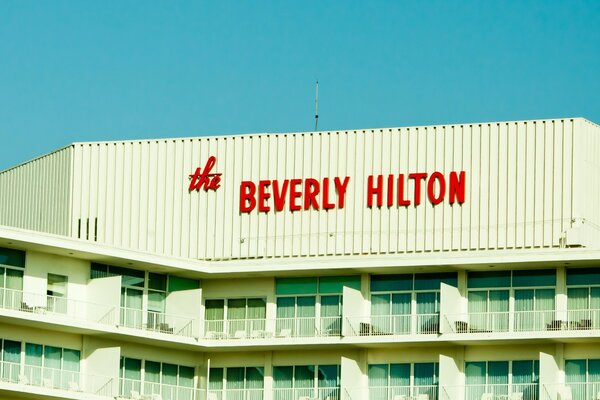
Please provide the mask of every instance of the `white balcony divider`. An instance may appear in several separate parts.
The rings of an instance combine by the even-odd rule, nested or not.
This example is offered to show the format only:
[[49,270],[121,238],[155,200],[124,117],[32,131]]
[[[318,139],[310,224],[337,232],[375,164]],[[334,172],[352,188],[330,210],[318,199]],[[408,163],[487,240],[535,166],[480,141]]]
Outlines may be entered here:
[[277,388],[273,390],[273,400],[341,400],[340,395],[340,388],[336,387],[321,387],[317,388],[311,387],[306,388],[291,388],[289,389]]
[[511,384],[469,384],[462,386],[446,386],[440,389],[440,400],[537,400],[540,398],[539,393],[539,385],[535,383],[513,383]]
[[360,400],[438,400],[438,385],[422,385],[420,386],[382,386],[363,388],[346,388],[345,391],[351,399]]
[[248,388],[246,389],[229,389],[209,390],[207,399],[210,400],[263,400],[264,396],[264,389],[260,388]]
[[274,320],[258,319],[218,320],[208,320],[204,322],[205,326],[205,338],[213,340],[236,339],[288,338],[339,336],[341,335],[341,317],[336,316],[334,317],[324,317],[318,318],[314,317],[296,318],[279,318]]
[[113,307],[96,303],[37,293],[24,292],[19,290],[0,288],[0,308],[38,314],[52,314],[54,318],[62,317],[96,323],[114,325],[115,321],[115,311]]
[[198,400],[203,399],[202,391],[191,387],[187,387],[144,381],[120,378],[119,383],[118,397],[121,398],[138,400],[142,399],[179,400]]
[[543,388],[540,400],[597,400],[600,395],[600,382],[596,382],[594,383],[575,383],[553,384],[545,384]]
[[349,317],[345,319],[348,336],[382,336],[399,335],[422,334],[439,334],[439,314],[396,315],[353,317]]
[[42,367],[5,362],[0,362],[0,382],[5,382],[28,386],[42,387],[51,390],[60,390],[72,392],[80,392],[113,398],[116,394],[116,385],[112,378],[103,376],[84,374],[78,372],[47,368]]
[[158,312],[121,307],[119,325],[126,327],[142,330],[169,334],[188,337],[193,337],[194,329],[194,319],[182,316],[174,315]]

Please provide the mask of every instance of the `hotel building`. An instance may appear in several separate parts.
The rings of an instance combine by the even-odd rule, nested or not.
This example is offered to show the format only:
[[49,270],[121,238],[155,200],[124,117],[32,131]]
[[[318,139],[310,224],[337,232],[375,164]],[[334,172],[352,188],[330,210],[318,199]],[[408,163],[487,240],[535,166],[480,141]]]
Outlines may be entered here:
[[600,390],[600,127],[583,118],[284,134],[266,134],[109,142],[75,143],[0,173],[0,399],[266,400],[599,400]]

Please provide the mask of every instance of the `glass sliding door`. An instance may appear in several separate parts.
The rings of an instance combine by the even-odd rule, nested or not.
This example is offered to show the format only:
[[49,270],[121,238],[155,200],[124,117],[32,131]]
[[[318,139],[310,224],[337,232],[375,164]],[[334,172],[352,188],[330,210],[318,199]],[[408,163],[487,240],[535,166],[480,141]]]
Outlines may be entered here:
[[209,373],[209,380],[208,385],[209,395],[209,399],[214,400],[223,400],[224,396],[223,392],[224,388],[224,368],[210,368]]
[[[369,400],[387,400],[388,398],[389,387],[388,383],[389,375],[389,364],[372,364],[368,366],[369,395]],[[360,396],[360,393],[356,393],[356,397]]]
[[514,331],[543,331],[554,320],[555,300],[555,289],[516,289],[514,293],[515,297],[515,322]]
[[227,317],[228,331],[229,337],[236,338],[244,338],[247,336],[246,321],[246,299],[229,299],[227,302]]
[[320,298],[321,311],[320,309],[320,334],[326,336],[339,336],[341,333],[342,298],[340,295],[322,295]]
[[569,324],[578,329],[596,329],[600,328],[600,287],[572,287],[567,289],[568,303],[568,316]]
[[247,395],[245,400],[262,400],[264,392],[264,368],[260,367],[246,367],[246,391]]
[[399,396],[403,396],[410,397],[410,386],[411,368],[410,364],[406,363],[402,363],[400,364],[389,364],[389,386],[388,391],[391,399],[397,398]]
[[124,326],[141,329],[143,324],[143,316],[142,312],[143,302],[143,290],[135,288],[131,288],[121,287],[121,324]]
[[123,397],[130,398],[139,397],[142,392],[141,380],[142,378],[142,361],[138,359],[126,358],[121,358],[120,371],[120,393]]
[[161,362],[145,361],[144,366],[144,376],[143,393],[147,395],[157,394],[161,394]]
[[24,309],[23,304],[22,287],[23,289],[23,271],[15,269],[3,267],[0,267],[0,307],[9,309],[18,310]]
[[42,368],[43,346],[36,344],[26,343],[25,350],[25,359],[24,376],[19,379],[23,380],[25,384],[29,384],[37,386],[40,386],[42,382]]
[[600,359],[581,359],[577,360],[565,360],[565,371],[567,386],[571,387],[572,396],[573,400],[582,400],[597,399],[598,393],[600,393]]
[[247,304],[247,308],[246,317],[248,320],[247,334],[251,337],[262,337],[266,335],[266,299],[262,298],[249,298]]
[[402,335],[410,333],[411,321],[411,303],[412,293],[378,293],[371,296],[371,321],[372,325],[371,334],[377,335],[388,334],[395,334]]
[[437,291],[433,292],[419,292],[416,294],[417,314],[417,333],[430,334],[439,333],[440,292]]
[[67,286],[68,278],[65,276],[53,274],[48,274],[47,279],[47,311],[65,314],[67,313]]
[[412,396],[415,397],[427,395],[427,400],[438,400],[438,383],[439,370],[438,372],[439,364],[437,363],[414,363],[414,386]]
[[331,399],[340,399],[339,366],[335,365],[322,365],[318,366],[317,373],[318,398],[322,400]]
[[167,333],[172,333],[173,328],[166,319],[165,310],[166,312],[166,294],[167,276],[162,274],[148,273],[148,294],[147,317],[147,327],[151,330],[155,330]]
[[17,383],[19,379],[21,359],[21,342],[6,340],[1,340],[2,345],[0,357],[0,361],[2,361],[0,368],[0,379],[6,382]]
[[293,400],[294,369],[292,366],[274,366],[273,369],[274,391],[274,400]]
[[205,302],[205,336],[209,339],[220,338],[226,334],[225,325],[225,301],[220,299],[214,300],[207,299]]
[[277,325],[276,332],[279,337],[311,337],[315,335],[316,331],[316,296],[297,296],[293,297],[277,297]]
[[63,349],[62,368],[62,388],[77,391],[80,389],[82,383],[80,379],[80,359],[81,354],[79,350],[69,349]]
[[311,337],[315,335],[316,331],[316,296],[299,296],[296,299],[297,314],[296,312],[296,323],[294,335],[301,337]]
[[43,382],[45,387],[51,387],[56,388],[60,387],[61,381],[61,375],[60,373],[61,367],[62,349],[57,347],[49,346],[44,346],[43,365]]
[[528,360],[526,361],[512,361],[512,384],[511,393],[521,393],[523,400],[538,400],[539,396],[539,360]]
[[468,292],[469,328],[469,332],[504,332],[508,331],[509,311],[509,290],[473,290]]

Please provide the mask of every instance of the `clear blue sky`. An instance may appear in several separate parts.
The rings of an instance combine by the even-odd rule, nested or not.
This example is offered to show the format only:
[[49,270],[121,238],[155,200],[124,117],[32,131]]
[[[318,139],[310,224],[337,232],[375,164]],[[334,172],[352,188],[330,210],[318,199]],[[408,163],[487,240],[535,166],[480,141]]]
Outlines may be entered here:
[[320,129],[331,130],[463,122],[582,116],[600,123],[600,1],[280,1],[96,1],[0,1],[0,170],[75,141],[214,135],[234,133],[308,131],[314,128],[314,80],[320,79]]

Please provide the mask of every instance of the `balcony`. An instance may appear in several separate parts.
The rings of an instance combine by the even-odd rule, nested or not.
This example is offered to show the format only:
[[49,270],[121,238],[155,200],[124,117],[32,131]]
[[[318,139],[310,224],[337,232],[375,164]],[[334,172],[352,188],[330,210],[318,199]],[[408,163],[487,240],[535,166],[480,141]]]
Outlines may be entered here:
[[42,388],[44,392],[48,391],[48,394],[58,398],[63,393],[75,394],[81,393],[104,397],[114,397],[115,393],[115,383],[112,378],[95,375],[83,374],[79,372],[54,369],[8,362],[0,362],[0,388],[25,392],[32,391],[28,388]]
[[451,333],[495,333],[518,332],[576,331],[600,329],[600,310],[572,310],[566,311],[545,310],[539,311],[491,312],[451,314],[445,316],[445,322]]
[[160,383],[128,379],[119,379],[119,394],[116,398],[135,400],[198,400],[203,399],[203,391],[190,387],[185,387]]
[[514,383],[512,384],[473,384],[458,386],[445,386],[440,389],[440,399],[443,400],[539,400],[539,385],[536,383]]
[[52,315],[53,319],[68,319],[74,322],[81,321],[109,325],[114,324],[115,312],[113,307],[95,303],[36,293],[25,292],[18,290],[0,288],[0,308],[10,310],[42,315]]
[[194,319],[187,317],[152,311],[146,311],[139,309],[120,307],[120,317],[118,325],[120,326],[147,331],[167,334],[192,338],[195,337]]
[[263,319],[216,320],[205,321],[205,330],[204,338],[211,340],[244,339],[263,339],[267,338],[271,339],[333,337],[337,337],[341,336],[341,317],[336,316],[334,317],[322,317],[318,318],[314,317],[289,318]]
[[593,383],[574,383],[558,384],[548,385],[550,384],[543,385],[541,400],[596,400],[600,398],[600,382]]
[[361,317],[348,317],[345,319],[347,328],[345,332],[345,336],[399,336],[421,334],[439,334],[439,314],[396,315],[371,316]]
[[413,386],[374,386],[367,388],[347,388],[344,392],[344,400],[438,400],[438,385],[415,385]]
[[228,389],[208,390],[207,396],[207,400],[262,400],[264,397],[264,389],[260,388],[254,389]]
[[306,388],[291,388],[287,389],[281,388],[277,388],[273,390],[273,400],[340,400],[340,387],[308,387]]

